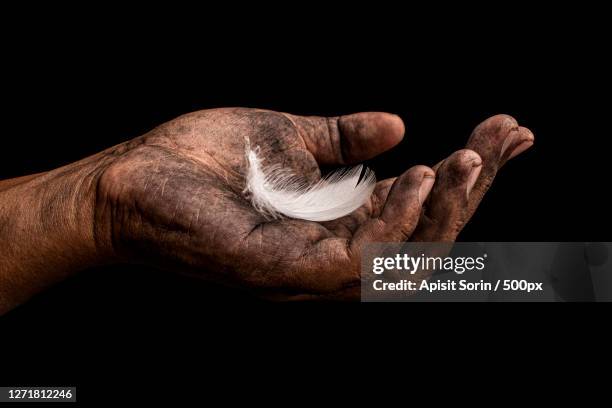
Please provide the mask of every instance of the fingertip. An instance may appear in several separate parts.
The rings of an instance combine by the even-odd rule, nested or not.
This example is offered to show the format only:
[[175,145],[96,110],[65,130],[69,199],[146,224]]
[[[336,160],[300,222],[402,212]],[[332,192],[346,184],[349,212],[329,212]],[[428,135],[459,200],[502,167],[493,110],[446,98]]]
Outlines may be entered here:
[[469,195],[478,179],[482,169],[483,161],[479,154],[470,149],[463,149],[455,152],[445,160],[439,171],[440,187],[446,194],[455,194],[469,198]]
[[479,151],[489,149],[495,150],[495,146],[498,146],[504,143],[508,138],[511,132],[518,130],[519,126],[515,118],[506,114],[498,114],[487,119],[480,123],[474,130],[471,135],[467,145],[471,148]]
[[382,127],[386,127],[385,131],[389,136],[390,142],[393,142],[392,147],[398,144],[402,141],[405,134],[405,126],[404,122],[400,116],[395,114],[385,113],[381,113],[381,122],[383,123]]
[[532,131],[528,128],[521,126],[519,129],[522,135],[522,136],[521,140],[526,141],[535,142],[535,136]]
[[511,159],[517,156],[523,152],[529,149],[533,145],[535,141],[535,137],[533,133],[529,129],[524,127],[520,127],[520,137],[517,143],[509,157]]
[[422,202],[431,189],[435,179],[435,172],[427,166],[414,166],[395,179],[389,191],[380,215],[362,226],[355,235],[351,244],[358,247],[365,242],[391,242],[404,241],[411,236],[418,222],[422,209]]
[[424,205],[423,204],[433,187],[436,176],[435,172],[429,167],[422,165],[416,165],[405,172],[397,179],[397,190],[401,193],[403,202],[406,198],[406,194],[410,195],[414,194],[418,199],[419,205]]
[[340,117],[338,121],[338,125],[342,138],[342,147],[344,156],[348,162],[353,162],[362,161],[373,157],[399,144],[403,138],[405,133],[405,126],[403,121],[398,115],[382,112],[364,112]]
[[469,149],[462,149],[455,152],[444,161],[443,166],[446,172],[450,172],[454,174],[468,174],[472,169],[472,168],[481,166],[483,162],[481,156],[473,150]]
[[511,159],[517,156],[530,148],[535,143],[531,142],[525,142],[521,144],[516,148],[515,148],[509,157],[509,159]]
[[431,179],[435,180],[436,175],[434,171],[430,168],[426,166],[422,165],[417,165],[412,167],[399,176],[396,182],[403,190],[408,189],[415,189],[419,187],[425,179]]
[[405,173],[407,173],[412,174],[416,176],[421,178],[426,177],[430,177],[435,178],[435,171],[431,168],[427,166],[423,165],[416,165],[412,167]]
[[506,114],[498,114],[488,118],[479,124],[476,129],[484,129],[493,130],[504,129],[509,130],[518,126],[518,123],[516,119],[510,115]]
[[483,157],[487,172],[495,174],[500,167],[504,165],[507,161],[517,156],[532,146],[534,142],[534,134],[528,129],[519,125],[517,121],[512,117],[508,115],[500,114],[492,117],[486,120],[476,127],[469,140],[467,146],[476,151]]

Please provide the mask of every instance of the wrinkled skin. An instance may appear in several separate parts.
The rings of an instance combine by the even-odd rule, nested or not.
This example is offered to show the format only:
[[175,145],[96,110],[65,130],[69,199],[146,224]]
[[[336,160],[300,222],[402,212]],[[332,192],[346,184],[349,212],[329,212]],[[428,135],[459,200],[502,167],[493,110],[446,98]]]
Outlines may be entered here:
[[373,194],[364,206],[342,219],[321,223],[290,219],[269,221],[254,211],[242,192],[245,186],[245,138],[263,150],[265,164],[278,163],[313,181],[320,177],[320,166],[350,165],[373,157],[399,143],[404,135],[404,125],[399,117],[383,113],[363,113],[336,118],[302,117],[270,111],[237,108],[208,110],[187,114],[163,125],[143,136],[103,152],[104,170],[97,181],[94,211],[94,235],[99,251],[126,261],[143,262],[248,290],[265,297],[277,299],[359,298],[360,251],[367,242],[394,241],[453,241],[474,212],[501,166],[508,160],[531,146],[534,136],[509,116],[501,115],[490,118],[475,129],[464,150],[459,150],[432,168],[417,165],[396,178],[379,181]]

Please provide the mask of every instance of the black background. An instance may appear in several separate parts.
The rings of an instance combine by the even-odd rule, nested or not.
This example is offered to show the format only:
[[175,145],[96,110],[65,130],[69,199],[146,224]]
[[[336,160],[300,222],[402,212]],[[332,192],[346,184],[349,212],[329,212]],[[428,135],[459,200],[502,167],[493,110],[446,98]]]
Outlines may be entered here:
[[[331,10],[326,6],[310,4],[278,14],[278,9],[240,6],[235,10],[184,10],[153,16],[142,9],[135,12],[87,10],[77,17],[64,15],[66,22],[44,15],[20,15],[20,23],[3,30],[0,179],[56,168],[139,135],[164,122],[188,111],[228,106],[260,107],[300,114],[335,115],[361,111],[387,111],[399,114],[406,124],[406,137],[399,147],[370,162],[380,178],[394,176],[415,164],[431,165],[463,146],[474,126],[495,113],[508,113],[536,134],[535,146],[505,167],[460,239],[466,241],[609,241],[609,78],[607,30],[597,10],[557,8],[542,11],[505,5],[477,10],[439,5],[413,11],[387,6]],[[357,334],[365,322],[379,328],[397,321],[388,306],[382,311],[371,305],[267,305],[242,294],[143,267],[122,265],[83,272],[50,290],[2,318],[2,335],[21,344],[21,348],[45,354],[12,366],[13,383],[77,383],[89,398],[100,388],[96,367],[104,366],[114,375],[129,378],[130,374],[106,361],[116,348],[143,367],[158,361],[205,359],[216,352],[228,358],[261,350],[262,338],[285,344],[307,339],[315,344],[322,339],[314,333],[346,331]],[[441,309],[413,304],[410,312],[424,317]],[[456,312],[444,311],[443,324],[450,324],[454,317]],[[290,358],[309,353],[296,345]],[[331,349],[344,353],[338,342]]]

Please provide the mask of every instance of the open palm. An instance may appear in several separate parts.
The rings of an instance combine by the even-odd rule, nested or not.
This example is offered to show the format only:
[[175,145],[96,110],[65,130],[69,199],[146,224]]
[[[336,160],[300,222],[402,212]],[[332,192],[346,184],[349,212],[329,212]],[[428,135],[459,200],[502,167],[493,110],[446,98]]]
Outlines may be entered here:
[[99,181],[95,211],[95,241],[124,260],[145,262],[229,285],[252,290],[260,295],[277,298],[328,297],[352,297],[358,295],[361,248],[368,242],[395,241],[453,241],[473,213],[501,165],[533,144],[533,135],[510,117],[501,114],[484,122],[474,131],[466,149],[457,151],[434,167],[415,166],[396,178],[379,181],[373,194],[361,208],[341,219],[320,223],[293,219],[269,220],[254,210],[244,195],[246,165],[245,140],[261,148],[265,164],[280,164],[312,182],[321,177],[320,166],[350,165],[371,158],[396,145],[403,139],[404,125],[399,117],[384,113],[362,113],[334,118],[304,117],[263,110],[232,108],[200,111],[182,116],[161,126],[146,134],[105,152],[109,165]]

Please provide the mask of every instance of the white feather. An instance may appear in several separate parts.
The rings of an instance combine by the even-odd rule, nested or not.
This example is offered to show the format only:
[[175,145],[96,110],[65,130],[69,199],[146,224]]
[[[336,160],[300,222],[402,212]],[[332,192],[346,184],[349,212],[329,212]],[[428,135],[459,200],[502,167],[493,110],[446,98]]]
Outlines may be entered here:
[[338,170],[315,183],[310,185],[290,171],[275,165],[263,170],[261,160],[258,155],[259,149],[252,150],[247,146],[247,172],[245,193],[248,194],[254,208],[261,213],[271,218],[278,218],[282,216],[313,221],[327,221],[342,217],[352,212],[364,204],[371,195],[375,187],[376,181],[374,172],[366,168],[363,179],[359,182],[363,167],[362,165],[345,170]]

